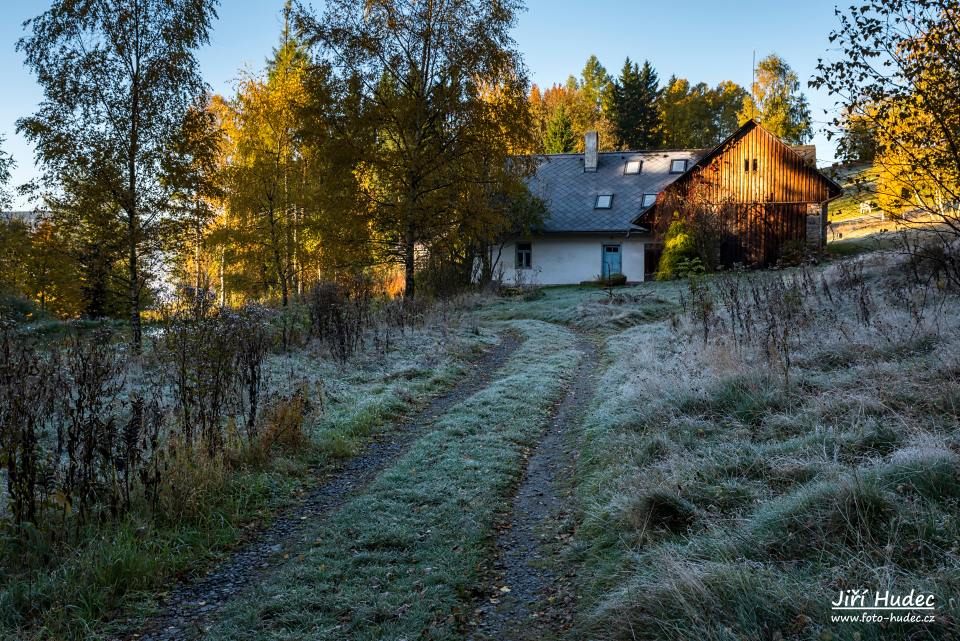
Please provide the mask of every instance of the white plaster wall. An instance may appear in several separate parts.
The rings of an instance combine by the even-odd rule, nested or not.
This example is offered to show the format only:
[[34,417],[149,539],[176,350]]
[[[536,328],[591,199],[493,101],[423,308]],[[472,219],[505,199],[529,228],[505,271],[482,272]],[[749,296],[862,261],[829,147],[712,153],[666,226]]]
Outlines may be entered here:
[[622,270],[630,282],[642,281],[644,276],[644,240],[639,237],[628,238],[623,235],[609,236],[594,235],[588,236],[532,237],[529,241],[532,246],[532,268],[528,270],[515,270],[515,244],[508,243],[503,247],[500,262],[504,282],[515,282],[517,272],[524,272],[522,277],[525,282],[533,281],[543,285],[577,284],[583,281],[596,279],[601,274],[602,246],[610,244],[621,244]]

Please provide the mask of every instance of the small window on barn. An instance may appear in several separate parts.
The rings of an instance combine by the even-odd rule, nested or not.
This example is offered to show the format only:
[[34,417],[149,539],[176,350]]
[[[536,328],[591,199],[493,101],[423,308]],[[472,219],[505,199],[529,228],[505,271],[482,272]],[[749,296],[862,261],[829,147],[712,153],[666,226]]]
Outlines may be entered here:
[[515,265],[517,269],[530,269],[532,266],[532,243],[516,243],[516,263]]
[[749,172],[750,170],[750,160],[748,159],[744,159],[744,172]]
[[610,209],[612,206],[613,194],[601,194],[596,197],[595,205],[595,209]]
[[670,173],[684,173],[687,168],[687,159],[676,159],[671,161],[670,168]]
[[632,175],[641,174],[642,162],[643,161],[634,159],[632,160],[627,160],[625,164],[624,171],[624,175]]
[[643,195],[642,206],[645,209],[650,207],[656,203],[657,195],[656,193],[646,193]]
[[759,159],[755,158],[753,160],[753,171],[756,172],[758,171],[758,160]]

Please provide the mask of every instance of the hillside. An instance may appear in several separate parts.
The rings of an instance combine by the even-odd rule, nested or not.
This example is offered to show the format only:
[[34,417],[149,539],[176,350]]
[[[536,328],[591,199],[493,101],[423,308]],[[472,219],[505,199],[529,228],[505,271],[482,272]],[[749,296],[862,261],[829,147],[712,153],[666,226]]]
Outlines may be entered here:
[[[956,379],[960,300],[956,291],[921,278],[926,266],[875,251],[810,267],[712,276],[605,290],[585,286],[534,289],[507,296],[473,295],[397,320],[374,305],[353,352],[337,353],[339,342],[309,333],[265,355],[267,417],[257,437],[224,432],[216,457],[178,451],[175,439],[167,443],[156,506],[134,496],[125,517],[59,540],[35,531],[31,546],[0,541],[7,588],[0,603],[0,630],[6,637],[37,640],[139,636],[143,639],[355,639],[416,638],[449,639],[860,639],[946,638],[956,630],[960,527],[960,391]],[[931,620],[907,625],[838,622],[829,604],[846,588],[935,595]],[[63,339],[85,359],[108,334],[81,326],[79,336],[45,331],[44,350]],[[79,517],[49,504],[41,512],[54,532]],[[209,372],[182,353],[179,362]],[[123,418],[104,413],[104,424]]]
[[872,209],[876,210],[876,203],[875,196],[878,171],[872,164],[857,164],[833,169],[828,172],[844,189],[845,194],[829,203],[828,219],[831,223],[861,217],[865,215],[860,208],[862,202],[871,204]]

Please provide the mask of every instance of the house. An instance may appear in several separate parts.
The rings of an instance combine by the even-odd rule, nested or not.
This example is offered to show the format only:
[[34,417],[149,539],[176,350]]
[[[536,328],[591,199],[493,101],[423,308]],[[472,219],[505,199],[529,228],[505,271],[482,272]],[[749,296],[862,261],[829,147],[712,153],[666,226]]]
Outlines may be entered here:
[[765,265],[775,261],[787,241],[799,241],[818,248],[825,243],[826,203],[840,194],[840,186],[816,170],[813,146],[791,147],[751,119],[714,149],[660,150],[599,153],[597,132],[586,132],[584,154],[546,154],[527,186],[546,204],[547,212],[543,227],[533,236],[511,239],[500,252],[504,281],[546,284],[572,284],[620,273],[633,282],[649,278],[655,271],[660,252],[659,223],[674,214],[669,204],[688,193],[694,185],[710,196],[710,202],[724,203],[728,232],[720,251],[723,262]]

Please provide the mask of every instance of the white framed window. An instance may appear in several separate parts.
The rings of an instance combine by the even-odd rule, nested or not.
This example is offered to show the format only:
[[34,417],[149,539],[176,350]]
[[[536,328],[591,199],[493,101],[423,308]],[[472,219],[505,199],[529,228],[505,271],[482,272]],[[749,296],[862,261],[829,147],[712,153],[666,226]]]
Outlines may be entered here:
[[688,161],[685,159],[675,159],[671,161],[670,168],[670,173],[684,173],[687,169],[687,165]]
[[626,161],[624,168],[624,175],[636,175],[641,173],[643,161],[642,160],[636,159],[631,159]]
[[657,193],[644,193],[642,201],[642,208],[646,209],[647,208],[652,206],[656,203],[657,197]]
[[516,260],[515,265],[517,269],[528,269],[532,268],[532,244],[528,242],[524,243],[516,243]]
[[597,195],[595,203],[595,209],[610,209],[612,205],[613,194],[601,194]]

